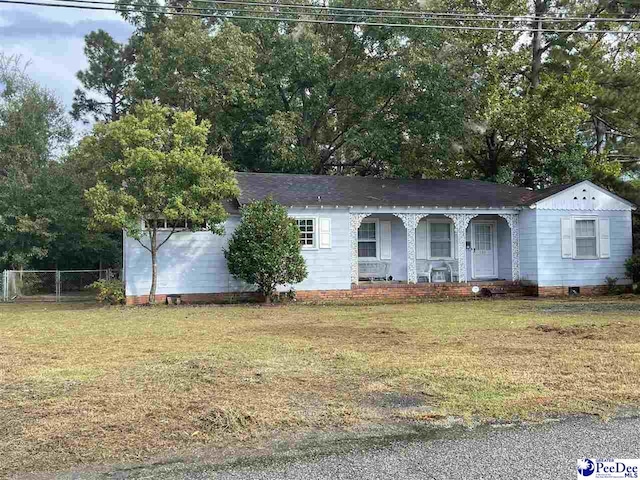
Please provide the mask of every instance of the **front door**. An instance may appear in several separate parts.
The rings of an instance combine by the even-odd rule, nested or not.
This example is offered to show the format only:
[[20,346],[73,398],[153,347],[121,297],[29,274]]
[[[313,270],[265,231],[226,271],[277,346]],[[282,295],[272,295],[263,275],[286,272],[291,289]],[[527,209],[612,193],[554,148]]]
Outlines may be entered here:
[[495,241],[495,223],[484,223],[478,222],[472,224],[472,246],[473,278],[497,278],[495,262],[495,252],[496,248]]

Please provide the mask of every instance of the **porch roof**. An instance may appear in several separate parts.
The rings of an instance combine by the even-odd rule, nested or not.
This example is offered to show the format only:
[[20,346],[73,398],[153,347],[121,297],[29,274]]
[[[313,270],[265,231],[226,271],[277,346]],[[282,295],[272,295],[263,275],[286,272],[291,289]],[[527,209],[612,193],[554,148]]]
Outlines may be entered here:
[[352,206],[401,206],[405,207],[512,208],[525,205],[533,191],[524,188],[473,180],[390,179],[368,177],[258,173],[235,173],[242,193],[237,200],[241,205],[270,196],[283,205],[300,207],[318,205],[347,207]]

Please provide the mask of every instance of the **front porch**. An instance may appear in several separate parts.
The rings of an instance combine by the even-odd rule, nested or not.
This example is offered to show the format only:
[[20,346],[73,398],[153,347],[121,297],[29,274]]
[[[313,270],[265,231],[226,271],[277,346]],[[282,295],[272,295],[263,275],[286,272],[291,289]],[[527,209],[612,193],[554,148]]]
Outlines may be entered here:
[[425,283],[444,284],[499,280],[517,282],[520,278],[518,215],[515,211],[493,210],[464,213],[435,211],[397,212],[392,208],[386,210],[379,208],[371,212],[363,211],[350,213],[352,285],[396,282],[411,284]]

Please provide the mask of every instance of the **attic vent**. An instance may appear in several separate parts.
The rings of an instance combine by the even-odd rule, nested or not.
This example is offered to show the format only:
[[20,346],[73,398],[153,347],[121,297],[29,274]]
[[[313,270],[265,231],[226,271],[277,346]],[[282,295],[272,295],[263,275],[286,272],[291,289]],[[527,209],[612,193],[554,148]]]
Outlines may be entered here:
[[574,200],[578,200],[578,199],[577,195],[575,198],[574,196]]
[[587,188],[583,189],[583,193],[584,192],[588,191],[585,189]]
[[587,200],[587,197],[583,197],[583,200]]
[[592,197],[592,200],[595,200],[595,197]]

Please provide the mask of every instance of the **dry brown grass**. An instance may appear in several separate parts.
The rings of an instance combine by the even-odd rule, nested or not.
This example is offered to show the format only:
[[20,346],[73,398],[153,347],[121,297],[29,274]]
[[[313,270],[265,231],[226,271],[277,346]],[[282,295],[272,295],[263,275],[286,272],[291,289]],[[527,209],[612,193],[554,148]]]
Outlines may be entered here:
[[636,300],[594,300],[590,301],[493,301],[374,306],[353,306],[97,308],[59,305],[2,305],[0,313],[0,473],[57,469],[79,464],[111,461],[136,462],[157,454],[202,445],[222,445],[273,432],[412,420],[425,422],[451,415],[483,419],[584,412],[608,415],[621,405],[640,406],[640,303]]

